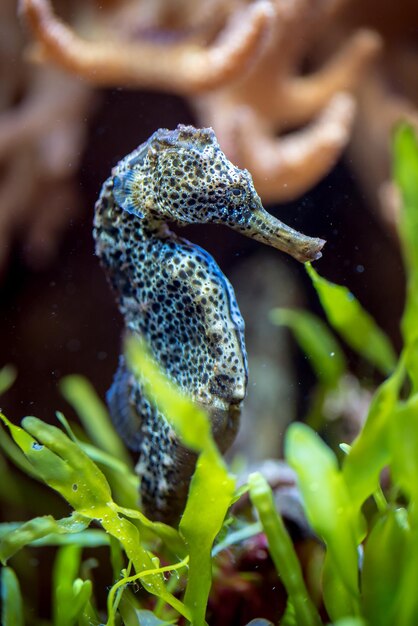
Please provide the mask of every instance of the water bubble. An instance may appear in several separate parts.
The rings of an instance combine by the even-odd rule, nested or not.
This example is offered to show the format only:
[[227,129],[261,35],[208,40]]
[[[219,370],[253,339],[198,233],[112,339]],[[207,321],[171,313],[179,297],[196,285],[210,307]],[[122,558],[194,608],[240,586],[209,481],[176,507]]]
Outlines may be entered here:
[[32,449],[36,450],[40,450],[43,449],[44,446],[43,445],[38,443],[39,442],[34,442],[32,445]]

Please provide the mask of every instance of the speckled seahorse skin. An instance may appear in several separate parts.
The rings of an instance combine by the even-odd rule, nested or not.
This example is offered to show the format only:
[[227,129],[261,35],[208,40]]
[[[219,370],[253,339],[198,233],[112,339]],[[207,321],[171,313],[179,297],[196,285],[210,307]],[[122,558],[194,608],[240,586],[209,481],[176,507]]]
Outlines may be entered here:
[[[175,383],[209,413],[214,436],[221,450],[225,451],[233,441],[239,424],[240,407],[245,395],[248,375],[243,322],[232,287],[214,260],[206,251],[171,232],[166,222],[174,222],[180,225],[192,223],[222,223],[248,236],[288,252],[301,261],[319,258],[323,240],[306,237],[286,226],[264,211],[248,172],[236,168],[223,154],[212,130],[179,125],[175,131],[159,129],[146,142],[118,163],[103,186],[96,208],[94,227],[96,250],[115,293],[127,330],[145,339],[155,360]],[[137,470],[141,478],[141,498],[144,511],[152,518],[172,523],[177,521],[183,509],[196,457],[182,446],[164,416],[150,404],[122,358],[107,399],[114,424],[127,445],[139,453]]]

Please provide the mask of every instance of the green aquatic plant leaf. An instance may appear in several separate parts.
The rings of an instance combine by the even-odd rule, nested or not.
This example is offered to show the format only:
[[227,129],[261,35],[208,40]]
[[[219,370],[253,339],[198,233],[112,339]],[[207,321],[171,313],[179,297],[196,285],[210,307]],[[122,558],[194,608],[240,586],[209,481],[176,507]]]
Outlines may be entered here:
[[75,626],[79,621],[90,599],[92,591],[92,584],[90,580],[83,581],[78,577],[81,561],[81,546],[69,545],[59,549],[55,561],[53,571],[53,622],[54,626]]
[[293,333],[299,345],[306,355],[319,381],[327,387],[335,387],[346,370],[346,360],[338,342],[324,322],[318,317],[307,311],[292,309],[278,308],[271,311],[270,318],[275,324],[287,326]]
[[13,385],[15,381],[17,376],[17,372],[13,365],[6,365],[0,369],[0,396],[4,393]]
[[212,579],[211,568],[211,552],[214,541],[221,528],[227,512],[234,498],[235,492],[235,478],[230,475],[213,439],[208,416],[169,381],[152,360],[143,343],[133,337],[129,337],[126,343],[125,350],[127,361],[132,371],[139,377],[146,392],[152,401],[156,402],[175,430],[184,444],[199,454],[194,475],[191,481],[186,507],[180,523],[179,530],[185,541],[190,558],[188,579],[184,601],[190,612],[193,625],[198,626],[204,624],[207,603]]
[[351,616],[355,612],[353,609],[353,602],[351,594],[347,592],[347,588],[340,576],[331,553],[327,551],[324,559],[321,578],[323,599],[324,604],[330,617],[334,620],[344,619],[345,616]]
[[108,595],[108,612],[109,618],[106,626],[115,626],[116,609],[121,598],[121,591],[127,584],[132,583],[138,580],[144,581],[142,580],[156,573],[163,574],[176,571],[186,567],[189,561],[189,555],[181,561],[175,564],[167,566],[155,568],[151,570],[145,570],[136,574],[131,576],[127,575],[114,584]]
[[[60,534],[53,532],[30,542],[26,545],[34,547],[51,546],[75,545],[92,548],[106,546],[110,544],[110,537],[105,531],[98,529],[90,529],[80,532],[73,532],[64,534]],[[28,522],[10,522],[0,524],[0,541],[10,533],[19,529]]]
[[20,448],[6,433],[1,427],[0,430],[0,447],[5,455],[12,461],[14,465],[33,478],[38,480],[42,480],[38,473],[27,459]]
[[108,481],[111,487],[113,493],[117,493],[119,502],[128,507],[135,507],[138,499],[139,477],[133,473],[132,463],[129,466],[123,461],[109,453],[89,443],[81,441],[77,438],[64,415],[60,412],[56,413],[57,418],[61,423],[69,437],[73,441],[87,454],[90,459],[100,466]]
[[255,522],[253,523],[246,523],[240,528],[231,532],[227,533],[225,537],[220,541],[216,544],[212,551],[212,557],[217,555],[224,550],[232,546],[240,543],[262,532],[262,526],[260,522]]
[[412,504],[410,513],[417,528],[418,528],[418,412],[418,394],[415,394],[405,402],[399,404],[394,414],[390,424],[390,430],[388,439],[391,450],[391,455],[392,461],[391,468],[394,479],[396,483],[410,500]]
[[185,556],[186,550],[184,542],[177,530],[170,526],[161,522],[154,522],[148,519],[141,511],[119,506],[112,502],[112,509],[128,518],[137,520],[142,528],[150,530],[162,540],[172,553],[178,556]]
[[323,308],[332,327],[337,331],[350,347],[374,365],[385,376],[394,370],[397,359],[392,344],[384,332],[378,327],[373,319],[362,307],[356,298],[346,287],[335,284],[320,276],[314,269],[310,263],[306,263],[305,266],[320,300]]
[[406,366],[414,387],[414,391],[418,393],[418,329],[417,325],[418,311],[418,139],[412,128],[402,124],[395,133],[393,150],[394,154],[394,178],[400,192],[402,203],[398,228],[407,276],[407,288],[405,308],[402,320],[402,330],[407,353]]
[[259,473],[254,473],[249,475],[250,498],[257,511],[269,544],[269,551],[279,575],[286,589],[292,608],[292,612],[296,623],[300,626],[318,626],[322,623],[318,613],[308,594],[304,581],[301,566],[288,533],[281,518],[276,511],[272,492],[265,478]]
[[406,268],[409,275],[418,276],[418,150],[418,138],[412,127],[402,123],[395,132],[393,146],[393,162],[394,178],[401,194],[402,208],[399,225],[399,229]]
[[[26,418],[22,421],[23,428],[15,426],[1,414],[1,418],[8,427],[14,440],[23,451],[26,457],[46,483],[61,494],[77,512],[89,519],[98,521],[106,531],[120,541],[128,557],[132,562],[137,572],[156,569],[152,555],[141,542],[138,528],[121,515],[112,499],[110,488],[104,475],[75,442],[71,441],[61,430],[34,417]],[[189,617],[189,611],[179,600],[166,590],[162,576],[157,573],[146,578],[141,582],[147,591],[162,598],[182,615]]]
[[81,531],[88,527],[90,520],[78,514],[74,513],[70,517],[59,520],[55,520],[51,515],[35,518],[19,525],[12,530],[10,525],[6,525],[7,533],[0,532],[0,560],[4,565],[9,558],[25,546],[34,542],[40,539],[44,539],[52,535],[58,535],[72,533],[77,533],[81,534]]
[[[313,528],[326,544],[328,562],[334,574],[341,582],[340,594],[345,593],[344,606],[350,608],[350,615],[357,615],[359,611],[358,566],[357,538],[361,533],[342,474],[339,469],[335,455],[313,430],[301,423],[294,423],[288,428],[285,438],[285,456],[291,467],[296,471],[307,517]],[[332,619],[344,617],[344,613],[334,613],[333,607],[327,606]]]
[[358,436],[353,443],[343,462],[343,475],[354,507],[359,511],[365,500],[375,492],[378,486],[380,473],[390,460],[390,423],[394,417],[401,387],[404,381],[405,373],[402,358],[392,375],[380,385],[373,397],[365,423]]
[[46,483],[59,492],[71,505],[74,509],[90,518],[97,518],[96,511],[107,505],[112,498],[109,486],[103,474],[98,468],[82,451],[77,444],[73,442],[57,427],[49,425],[34,417],[27,417],[22,420],[23,429],[7,423],[13,437],[25,454],[27,458]]
[[2,476],[2,480],[0,482],[0,502],[5,506],[22,506],[24,501],[23,495],[21,492],[22,481],[7,463],[5,458],[0,453],[0,476]]
[[185,596],[185,603],[191,609],[193,617],[192,623],[197,626],[204,623],[207,602],[211,585],[212,577],[211,551],[216,537],[221,529],[227,512],[233,501],[235,489],[235,478],[229,474],[222,458],[211,437],[202,442],[203,449],[198,458],[195,471],[190,485],[189,494],[184,513],[181,519],[179,530],[184,538],[190,555],[189,574]]
[[400,573],[404,571],[405,561],[410,558],[408,551],[410,540],[411,530],[409,524],[407,511],[403,508],[389,510],[376,522],[369,535],[365,545],[362,578],[362,590],[364,614],[371,624],[379,624],[379,626],[390,626],[397,623],[396,614],[398,608],[394,600],[398,595],[402,577]]
[[399,586],[398,591],[393,599],[394,605],[395,624],[411,626],[415,626],[418,613],[418,596],[416,592],[416,585],[418,578],[418,528],[416,525],[416,520],[414,520],[414,524],[409,535],[409,540],[406,547],[406,556],[402,569],[396,555],[395,568],[399,575]]
[[9,567],[3,567],[1,570],[0,585],[1,583],[1,598],[2,602],[1,617],[1,624],[4,626],[24,626],[24,620],[23,601],[18,580],[14,571]]
[[72,375],[64,377],[60,382],[60,388],[61,392],[67,401],[75,410],[92,442],[99,448],[106,452],[113,457],[122,461],[126,465],[131,468],[132,464],[130,457],[120,438],[116,432],[112,424],[106,407],[97,395],[94,389],[88,380],[81,376],[77,375]]
[[119,602],[118,609],[119,615],[121,616],[122,624],[125,626],[142,626],[138,616],[140,611],[142,610],[134,595],[128,590],[130,589],[125,588]]
[[[418,140],[415,130],[403,123],[395,132],[394,143],[394,175],[401,197],[401,207],[399,223],[399,232],[407,277],[407,289],[405,309],[402,320],[402,329],[404,341],[403,362],[412,384],[410,392],[405,401],[399,402],[388,425],[389,429],[388,440],[391,453],[391,470],[394,483],[409,499],[407,522],[410,528],[407,539],[403,536],[405,557],[403,563],[398,560],[402,558],[402,550],[398,550],[396,557],[396,570],[399,574],[398,590],[393,599],[393,614],[399,624],[415,624],[418,611],[418,599],[416,593],[416,581],[418,577],[418,492],[417,481],[418,425],[418,334],[417,327],[418,305]],[[407,534],[406,524],[399,524],[398,534]],[[405,514],[400,520],[404,523]]]

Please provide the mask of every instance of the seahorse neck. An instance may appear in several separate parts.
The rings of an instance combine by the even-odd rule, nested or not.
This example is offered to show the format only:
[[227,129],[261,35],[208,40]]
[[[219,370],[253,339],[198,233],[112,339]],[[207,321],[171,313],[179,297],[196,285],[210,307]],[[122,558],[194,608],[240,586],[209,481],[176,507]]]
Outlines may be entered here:
[[148,241],[151,245],[154,242],[161,241],[168,238],[173,235],[165,219],[157,218],[149,214],[144,216],[140,221],[139,219],[138,227],[140,230],[137,234],[138,238],[140,237],[145,245]]

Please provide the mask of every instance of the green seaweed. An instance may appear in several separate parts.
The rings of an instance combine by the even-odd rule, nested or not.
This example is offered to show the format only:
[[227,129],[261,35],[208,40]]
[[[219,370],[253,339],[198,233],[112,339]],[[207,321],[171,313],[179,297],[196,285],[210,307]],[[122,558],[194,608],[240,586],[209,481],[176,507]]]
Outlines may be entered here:
[[270,311],[270,319],[274,324],[286,326],[291,330],[300,347],[303,351],[317,378],[318,383],[311,397],[310,409],[305,418],[306,423],[319,430],[323,423],[323,405],[329,391],[336,388],[347,371],[347,365],[345,356],[338,341],[326,324],[318,317],[307,311],[295,309],[287,309],[281,308]]
[[376,489],[378,485],[380,472],[390,460],[389,441],[389,425],[393,417],[398,400],[400,390],[404,377],[404,367],[400,360],[394,372],[377,390],[372,400],[366,421],[361,431],[351,447],[344,464],[343,471],[346,483],[354,503],[359,509],[363,503]]
[[325,323],[313,314],[302,310],[280,308],[272,310],[269,317],[274,324],[287,326],[293,333],[298,343],[307,356],[318,379],[326,388],[334,388],[347,369],[345,356],[339,344]]
[[[307,269],[330,323],[352,348],[375,365],[382,373],[391,374],[378,388],[371,403],[366,421],[353,445],[346,448],[346,455],[340,470],[332,452],[314,433],[301,424],[291,425],[286,434],[286,457],[296,471],[309,520],[327,547],[323,576],[324,599],[330,616],[335,619],[360,615],[372,626],[403,624],[413,626],[418,612],[418,602],[414,588],[418,573],[418,518],[418,462],[418,347],[416,325],[418,307],[418,143],[410,128],[401,126],[395,136],[395,171],[403,202],[400,231],[408,282],[406,303],[402,323],[404,346],[396,363],[393,350],[382,332],[346,289],[330,283],[321,277],[307,264]],[[379,485],[379,476],[384,467],[389,467],[396,487],[394,494],[401,493],[407,504],[400,508],[384,498]],[[380,510],[378,517],[365,520],[362,514],[363,503],[373,494]],[[367,535],[363,570],[359,570],[356,548]],[[411,382],[410,388],[404,386],[407,374]]]
[[301,568],[292,543],[281,518],[276,511],[272,492],[265,479],[260,473],[254,473],[249,476],[250,497],[258,513],[269,543],[269,549],[274,563],[288,594],[288,601],[291,605],[295,623],[301,626],[318,626],[321,622],[319,615],[309,596],[304,582]]
[[303,424],[294,423],[290,426],[286,434],[285,453],[289,463],[297,472],[299,485],[309,521],[316,532],[325,542],[327,548],[326,565],[332,573],[332,582],[338,584],[340,601],[339,605],[335,608],[335,602],[331,605],[325,596],[328,611],[331,617],[335,619],[349,615],[357,615],[359,611],[358,567],[357,538],[361,532],[356,523],[347,489],[335,456],[331,449],[327,447],[313,430]]
[[[1,418],[8,427],[12,436],[36,471],[47,484],[58,492],[65,498],[78,514],[88,520],[100,523],[105,530],[120,541],[128,557],[132,562],[137,572],[158,569],[149,551],[142,545],[138,528],[121,515],[112,498],[110,488],[103,474],[79,447],[57,428],[32,417],[25,418],[22,423],[23,429],[12,424],[1,414]],[[170,593],[166,591],[161,575],[157,573],[141,582],[150,593],[161,597],[187,618],[189,613],[185,606]]]
[[72,626],[78,623],[81,615],[84,613],[91,597],[92,591],[92,584],[90,580],[83,580],[78,577],[81,561],[81,547],[73,544],[59,549],[55,560],[53,572],[53,589],[54,593],[53,602],[53,622],[54,626]]
[[370,621],[386,626],[396,623],[398,609],[396,599],[401,587],[401,578],[399,573],[404,570],[406,562],[409,558],[408,550],[411,532],[406,509],[402,508],[390,508],[378,520],[370,533],[365,547],[363,572],[362,576],[363,582],[364,616]]
[[357,352],[372,364],[384,375],[388,374],[394,369],[397,359],[393,348],[387,336],[377,325],[371,316],[364,310],[359,302],[347,288],[333,283],[320,276],[314,269],[310,263],[306,263],[305,266],[320,300],[325,313],[330,324],[341,336],[351,348]]
[[73,513],[70,517],[60,520],[56,520],[51,516],[38,517],[16,526],[13,530],[9,526],[7,534],[0,533],[0,559],[2,563],[6,563],[8,559],[25,546],[47,538],[52,535],[57,536],[72,533],[84,535],[80,532],[89,526],[89,520],[83,516]]
[[0,371],[0,395],[4,394],[14,383],[17,375],[16,369],[11,365],[5,365]]
[[2,618],[1,622],[3,626],[24,626],[24,618],[23,601],[18,580],[14,571],[9,567],[4,567],[1,571],[1,578],[0,582],[1,586],[1,597],[2,601],[1,618]]
[[81,376],[75,375],[71,375],[62,379],[60,383],[60,388],[61,392],[67,401],[75,410],[86,432],[93,443],[100,449],[122,462],[130,468],[132,464],[131,460],[121,441],[109,419],[107,409],[96,393],[90,382]]

